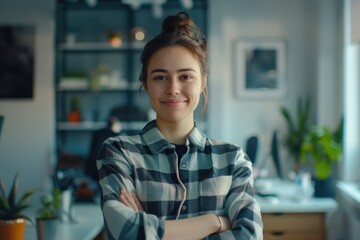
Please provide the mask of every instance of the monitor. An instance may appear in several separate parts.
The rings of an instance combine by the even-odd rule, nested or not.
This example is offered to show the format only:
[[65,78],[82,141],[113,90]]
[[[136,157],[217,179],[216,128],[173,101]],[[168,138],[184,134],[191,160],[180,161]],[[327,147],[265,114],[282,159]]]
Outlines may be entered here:
[[0,136],[1,138],[1,133],[4,120],[4,116],[2,115],[0,115]]

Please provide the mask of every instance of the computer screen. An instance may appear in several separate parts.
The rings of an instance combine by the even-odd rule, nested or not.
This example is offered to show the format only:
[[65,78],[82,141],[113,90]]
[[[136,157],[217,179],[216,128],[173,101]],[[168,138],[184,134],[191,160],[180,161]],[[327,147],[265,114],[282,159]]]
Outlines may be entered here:
[[281,161],[280,157],[279,148],[278,140],[277,131],[274,131],[273,134],[272,140],[271,153],[272,157],[275,167],[278,177],[282,179],[284,177],[283,174],[281,166]]
[[0,115],[0,136],[1,138],[1,133],[4,120],[4,116]]

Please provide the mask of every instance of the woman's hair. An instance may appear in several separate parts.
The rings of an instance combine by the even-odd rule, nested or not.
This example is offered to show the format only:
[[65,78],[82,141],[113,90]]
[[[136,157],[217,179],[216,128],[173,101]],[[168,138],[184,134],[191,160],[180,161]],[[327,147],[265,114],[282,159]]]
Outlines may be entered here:
[[141,55],[141,59],[142,67],[139,79],[142,87],[146,86],[147,76],[147,71],[150,59],[157,51],[163,48],[177,46],[182,46],[189,50],[197,59],[199,63],[202,77],[205,84],[203,92],[203,112],[205,111],[208,99],[208,93],[206,83],[206,79],[208,75],[207,45],[205,37],[199,30],[187,13],[183,12],[180,12],[175,15],[169,16],[164,19],[162,27],[162,32],[146,44]]

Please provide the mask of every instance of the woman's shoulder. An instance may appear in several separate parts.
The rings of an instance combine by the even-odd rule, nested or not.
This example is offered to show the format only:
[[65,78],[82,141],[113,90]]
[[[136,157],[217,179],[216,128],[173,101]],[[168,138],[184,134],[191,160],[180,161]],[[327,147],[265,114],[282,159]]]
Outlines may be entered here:
[[133,135],[120,135],[108,138],[104,143],[106,145],[123,148],[127,148],[129,146],[140,146],[142,145],[141,136],[140,134],[137,134]]
[[206,142],[205,147],[214,148],[212,149],[217,149],[221,150],[221,149],[225,151],[242,151],[242,148],[238,145],[234,143],[232,143],[222,140],[210,138],[207,138]]
[[241,165],[248,165],[249,160],[242,147],[237,144],[228,142],[226,141],[216,139],[212,139],[208,138],[206,142],[205,149],[205,153],[210,154],[215,158],[213,159],[221,159],[221,161],[228,161],[229,164],[233,164],[233,163]]

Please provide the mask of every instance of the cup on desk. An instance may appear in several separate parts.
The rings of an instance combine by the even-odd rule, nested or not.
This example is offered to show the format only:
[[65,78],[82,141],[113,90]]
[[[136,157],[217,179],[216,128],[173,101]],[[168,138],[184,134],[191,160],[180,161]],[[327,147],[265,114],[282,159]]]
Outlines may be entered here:
[[301,172],[299,175],[298,183],[300,196],[299,194],[299,200],[303,201],[307,201],[312,198],[313,198],[314,190],[314,184],[311,178],[311,176],[310,172]]
[[60,206],[59,211],[60,220],[63,222],[72,222],[74,219],[72,208],[74,201],[73,195],[73,191],[72,189],[68,189],[61,192],[61,202]]

